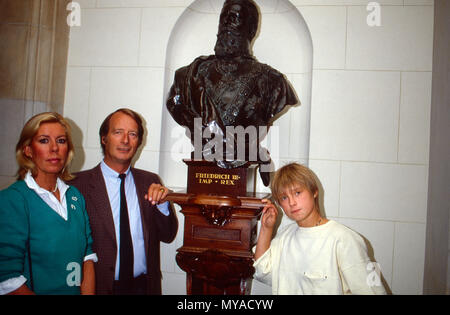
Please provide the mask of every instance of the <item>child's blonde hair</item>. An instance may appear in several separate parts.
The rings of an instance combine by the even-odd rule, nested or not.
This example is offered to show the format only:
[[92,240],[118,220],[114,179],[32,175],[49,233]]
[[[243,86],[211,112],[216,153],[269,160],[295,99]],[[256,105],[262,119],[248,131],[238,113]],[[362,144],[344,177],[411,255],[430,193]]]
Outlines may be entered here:
[[319,191],[317,182],[316,177],[312,171],[307,167],[297,163],[290,163],[277,170],[272,180],[271,187],[272,195],[274,199],[278,204],[282,193],[287,189],[289,190],[293,188],[297,185],[300,185],[300,187],[306,189],[313,195],[315,195],[315,205],[319,211]]

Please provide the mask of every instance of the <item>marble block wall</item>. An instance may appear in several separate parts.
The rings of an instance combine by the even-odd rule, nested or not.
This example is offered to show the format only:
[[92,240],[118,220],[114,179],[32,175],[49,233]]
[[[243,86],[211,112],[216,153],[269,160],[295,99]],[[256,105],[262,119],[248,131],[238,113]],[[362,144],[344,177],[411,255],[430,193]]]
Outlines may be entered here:
[[66,22],[66,6],[69,0],[1,0],[0,5],[0,120],[1,127],[0,140],[3,145],[0,151],[0,187],[5,187],[14,181],[17,168],[15,158],[15,146],[24,123],[33,115],[45,111],[54,111],[63,112],[68,47],[69,27]]

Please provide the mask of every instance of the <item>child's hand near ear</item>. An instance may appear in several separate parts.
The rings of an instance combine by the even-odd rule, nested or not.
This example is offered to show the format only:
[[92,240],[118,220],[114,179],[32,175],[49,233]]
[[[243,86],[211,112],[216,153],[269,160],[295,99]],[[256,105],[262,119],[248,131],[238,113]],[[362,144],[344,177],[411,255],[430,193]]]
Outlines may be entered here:
[[262,211],[262,216],[261,223],[263,227],[269,229],[273,229],[275,225],[278,213],[278,211],[274,204],[268,199],[262,199],[262,202],[266,204],[265,205]]
[[266,199],[262,199],[262,201],[265,205],[262,211],[261,227],[256,247],[254,258],[256,260],[264,254],[270,246],[273,231],[277,219],[278,211],[274,204],[270,200]]

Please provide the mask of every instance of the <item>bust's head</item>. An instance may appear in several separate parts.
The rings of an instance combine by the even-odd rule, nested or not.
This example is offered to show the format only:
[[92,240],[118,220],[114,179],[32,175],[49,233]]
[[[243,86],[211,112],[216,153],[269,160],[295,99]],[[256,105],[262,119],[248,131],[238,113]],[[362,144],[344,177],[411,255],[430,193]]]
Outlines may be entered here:
[[216,55],[221,56],[227,56],[250,55],[250,45],[257,32],[259,21],[259,13],[255,4],[250,0],[226,0],[222,9],[220,16],[216,47],[215,48]]

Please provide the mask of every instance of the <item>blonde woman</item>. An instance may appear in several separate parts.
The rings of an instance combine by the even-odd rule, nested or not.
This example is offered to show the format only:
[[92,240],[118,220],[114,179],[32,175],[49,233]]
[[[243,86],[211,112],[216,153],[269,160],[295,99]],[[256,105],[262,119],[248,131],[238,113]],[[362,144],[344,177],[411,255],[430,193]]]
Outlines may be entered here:
[[361,236],[336,221],[327,219],[321,216],[319,209],[319,191],[315,177],[311,170],[295,162],[282,167],[276,172],[271,185],[273,199],[283,210],[286,216],[296,222],[286,226],[284,230],[278,232],[276,237],[272,239],[277,213],[277,208],[268,200],[263,200],[266,204],[263,210],[260,233],[258,239],[255,254],[255,278],[264,283],[271,285],[273,294],[386,294],[384,287],[367,280],[372,276],[369,266],[373,266],[369,259],[366,246]]
[[0,294],[94,294],[95,288],[94,263],[97,259],[91,248],[92,238],[84,198],[76,188],[69,186],[63,182],[72,179],[68,166],[72,159],[74,152],[69,123],[60,115],[51,111],[34,116],[25,124],[16,147],[16,157],[19,167],[17,181],[6,189],[0,192]]

